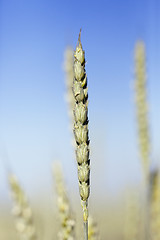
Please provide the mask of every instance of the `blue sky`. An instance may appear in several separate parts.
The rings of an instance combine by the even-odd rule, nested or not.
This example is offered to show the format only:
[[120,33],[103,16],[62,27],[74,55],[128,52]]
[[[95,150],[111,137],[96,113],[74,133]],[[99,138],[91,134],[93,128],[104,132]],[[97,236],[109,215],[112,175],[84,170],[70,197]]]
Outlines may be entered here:
[[67,180],[71,187],[75,186],[76,172],[76,166],[73,157],[73,150],[71,146],[71,134],[69,128],[69,119],[67,113],[67,104],[64,99],[65,91],[65,76],[63,71],[64,51],[67,45],[71,44],[75,48],[80,28],[82,28],[82,43],[86,53],[88,82],[89,82],[89,109],[92,173],[94,186],[97,175],[100,182],[106,185],[106,190],[116,190],[125,186],[127,182],[139,181],[141,164],[139,159],[136,134],[135,111],[133,97],[134,61],[134,48],[136,40],[141,39],[145,41],[147,53],[148,95],[150,106],[150,125],[153,154],[153,158],[160,161],[159,142],[159,135],[160,129],[159,124],[160,116],[158,107],[160,87],[159,78],[159,62],[160,58],[159,45],[160,35],[159,31],[160,15],[160,5],[157,0],[89,1],[84,1],[18,0],[0,0],[0,177],[0,191],[7,195],[6,184],[6,165],[10,167],[20,179],[27,190],[40,191],[51,186],[51,165],[54,160],[60,159],[64,167]]

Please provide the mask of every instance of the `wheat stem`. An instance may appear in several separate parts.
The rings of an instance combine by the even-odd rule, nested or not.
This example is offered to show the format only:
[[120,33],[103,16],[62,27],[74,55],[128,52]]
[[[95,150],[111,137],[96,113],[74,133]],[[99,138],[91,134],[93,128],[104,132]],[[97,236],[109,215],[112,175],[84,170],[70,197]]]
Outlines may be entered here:
[[84,240],[88,240],[88,221],[87,221],[85,222],[84,223]]

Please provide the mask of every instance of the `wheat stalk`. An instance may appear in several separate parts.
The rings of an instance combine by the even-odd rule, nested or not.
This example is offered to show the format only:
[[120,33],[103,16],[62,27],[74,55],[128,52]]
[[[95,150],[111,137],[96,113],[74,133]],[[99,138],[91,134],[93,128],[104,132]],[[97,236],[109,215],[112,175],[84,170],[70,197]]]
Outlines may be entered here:
[[81,203],[83,211],[84,231],[84,236],[85,240],[88,239],[88,199],[90,191],[90,182],[89,184],[90,176],[90,172],[89,149],[88,126],[88,96],[87,81],[87,77],[85,69],[85,54],[82,48],[81,39],[81,30],[80,32],[78,42],[74,55],[74,71],[73,92],[75,101],[74,112],[74,132],[76,144],[76,156],[78,167],[79,190],[80,191]]
[[59,213],[61,224],[61,230],[58,234],[58,238],[61,240],[71,240],[75,239],[75,221],[72,216],[71,208],[67,194],[63,177],[62,170],[60,163],[55,163],[53,166],[53,174],[55,179],[57,196],[57,201],[58,205]]
[[12,174],[10,174],[9,177],[9,183],[11,190],[11,195],[13,199],[14,203],[14,205],[12,211],[12,212],[16,219],[16,229],[18,233],[21,240],[37,240],[35,228],[33,222],[33,220],[32,211],[30,207],[26,196],[20,185],[16,176]]

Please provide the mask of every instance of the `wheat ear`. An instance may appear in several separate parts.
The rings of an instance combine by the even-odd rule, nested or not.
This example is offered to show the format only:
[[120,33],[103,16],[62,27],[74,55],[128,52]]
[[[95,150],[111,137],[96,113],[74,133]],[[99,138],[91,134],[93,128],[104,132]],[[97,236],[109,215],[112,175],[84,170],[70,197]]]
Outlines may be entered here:
[[16,219],[16,229],[18,233],[21,240],[37,240],[35,228],[33,222],[33,220],[32,211],[30,207],[26,196],[20,185],[16,176],[12,174],[10,174],[9,177],[9,184],[11,189],[11,193],[14,203],[14,205],[12,211]]
[[136,44],[135,55],[135,68],[136,72],[135,89],[136,96],[137,116],[138,128],[139,142],[140,152],[144,169],[144,172],[146,179],[149,177],[150,156],[150,141],[149,134],[148,113],[148,106],[147,101],[146,78],[145,54],[145,47],[143,42],[139,42]]
[[67,194],[63,177],[62,170],[60,163],[55,163],[53,166],[53,173],[56,185],[57,199],[58,206],[60,219],[61,223],[61,230],[58,235],[59,239],[62,240],[74,240],[75,238],[75,221],[72,216],[71,208]]
[[66,91],[67,89],[66,95],[66,99],[68,103],[69,107],[69,115],[71,119],[72,124],[74,120],[73,119],[73,113],[74,103],[74,99],[72,89],[73,80],[74,76],[73,65],[73,50],[71,46],[68,46],[65,51],[64,62],[64,67],[66,78],[66,82],[65,80],[66,86]]
[[151,188],[150,192],[151,204],[151,232],[152,240],[159,240],[160,238],[160,174],[158,170],[156,170],[151,173]]
[[147,79],[146,78],[145,54],[145,47],[143,42],[139,42],[136,44],[135,53],[135,71],[136,75],[135,84],[135,95],[136,99],[137,115],[138,130],[139,142],[140,151],[144,173],[144,181],[145,201],[145,205],[144,214],[145,224],[144,228],[145,234],[145,238],[148,239],[150,238],[149,226],[150,216],[149,217],[150,211],[149,212],[150,206],[150,196],[149,198],[150,192],[150,141],[149,134],[148,113],[147,96],[146,83]]
[[76,156],[78,167],[79,190],[80,191],[81,203],[83,211],[84,228],[85,240],[88,239],[88,199],[90,191],[90,182],[89,184],[90,176],[90,170],[89,149],[88,126],[88,96],[87,81],[87,77],[85,69],[85,53],[82,48],[81,39],[81,30],[80,32],[78,42],[74,55],[74,69],[73,92],[75,101],[74,112],[74,132],[76,144]]

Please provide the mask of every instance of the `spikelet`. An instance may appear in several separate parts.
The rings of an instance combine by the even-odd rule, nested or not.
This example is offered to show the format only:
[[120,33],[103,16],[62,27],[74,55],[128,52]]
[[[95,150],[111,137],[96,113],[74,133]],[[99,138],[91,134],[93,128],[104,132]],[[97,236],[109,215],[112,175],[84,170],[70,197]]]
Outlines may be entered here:
[[89,216],[88,221],[88,240],[98,240],[99,239],[99,235],[97,223],[95,222],[91,216]]
[[11,190],[11,194],[14,202],[14,206],[12,210],[14,217],[15,215],[16,221],[16,229],[18,233],[21,240],[37,240],[35,228],[33,222],[33,220],[32,211],[30,207],[27,199],[26,196],[19,183],[16,176],[11,174],[10,176],[9,174],[9,182]]
[[85,53],[82,48],[81,39],[81,30],[80,32],[78,42],[74,55],[74,72],[73,93],[75,101],[74,112],[74,132],[76,144],[76,155],[78,167],[78,172],[79,188],[81,200],[81,203],[83,211],[83,217],[85,223],[86,221],[87,224],[88,218],[88,208],[87,201],[89,196],[90,190],[90,186],[89,182],[90,178],[90,172],[89,149],[88,126],[88,96],[87,81],[87,77],[85,69]]
[[136,76],[135,83],[135,94],[137,110],[138,133],[139,137],[139,142],[140,152],[144,169],[144,173],[146,180],[149,176],[150,154],[150,146],[149,129],[147,116],[148,112],[146,85],[146,76],[145,55],[145,47],[143,42],[139,42],[136,44],[135,55],[135,72]]
[[151,204],[151,234],[152,240],[159,240],[160,238],[160,174],[158,170],[155,170],[151,175],[151,188],[150,192]]
[[140,217],[140,213],[138,197],[136,192],[133,192],[127,196],[126,212],[125,214],[124,231],[124,240],[135,240],[139,239],[140,229],[140,220],[139,222]]
[[55,179],[57,196],[57,201],[58,205],[59,213],[61,224],[61,230],[58,234],[58,236],[59,240],[71,240],[75,239],[75,221],[72,216],[71,209],[68,197],[66,192],[65,185],[63,177],[61,165],[59,163],[55,163],[53,167],[53,174]]

